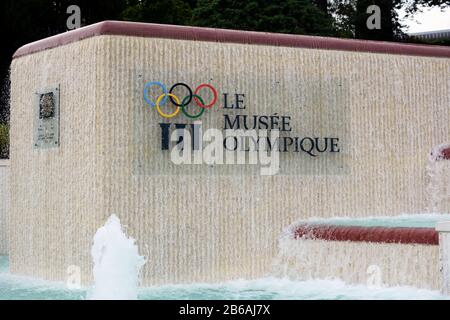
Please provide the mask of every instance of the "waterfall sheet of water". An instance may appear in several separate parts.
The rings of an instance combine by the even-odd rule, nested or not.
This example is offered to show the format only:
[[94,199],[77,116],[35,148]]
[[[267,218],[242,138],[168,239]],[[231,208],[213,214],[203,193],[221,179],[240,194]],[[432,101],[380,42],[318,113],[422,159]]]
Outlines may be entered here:
[[296,221],[285,229],[279,237],[279,251],[273,265],[273,275],[280,277],[286,277],[296,280],[324,279],[337,278],[353,284],[368,284],[373,278],[373,270],[377,270],[377,276],[380,286],[412,286],[437,290],[440,286],[439,261],[439,246],[412,244],[389,244],[383,243],[336,241],[294,239],[293,234],[298,227],[305,224],[327,224],[345,226],[380,227],[421,227],[434,228],[438,222],[450,219],[449,214],[430,213],[428,214],[408,214],[390,217],[386,216],[359,218],[314,218]]
[[286,277],[295,281],[309,281],[315,279],[340,279],[347,283],[379,287],[408,286],[425,289],[439,290],[440,286],[439,259],[439,247],[428,245],[404,244],[392,244],[344,241],[307,240],[288,238],[280,238],[279,251],[272,265],[272,275],[281,278]]
[[94,278],[94,284],[88,295],[88,299],[97,300],[129,300],[138,298],[139,276],[140,271],[146,261],[143,256],[139,255],[137,246],[134,239],[128,237],[123,231],[119,218],[115,215],[111,215],[104,226],[98,229],[94,237],[94,243],[91,250],[94,266],[93,272]]
[[426,169],[428,182],[426,188],[427,197],[426,195],[427,202],[426,205],[429,212],[449,212],[450,208],[450,161],[443,159],[442,150],[450,147],[448,144],[437,145],[431,152]]

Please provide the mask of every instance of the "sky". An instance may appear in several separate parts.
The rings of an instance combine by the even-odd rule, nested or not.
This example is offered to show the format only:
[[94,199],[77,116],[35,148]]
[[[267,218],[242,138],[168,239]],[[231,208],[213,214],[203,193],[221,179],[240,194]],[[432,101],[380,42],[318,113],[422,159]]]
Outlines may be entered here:
[[[404,31],[408,33],[420,32],[433,31],[439,30],[450,29],[450,8],[448,8],[443,11],[439,8],[435,7],[434,8],[422,9],[423,11],[415,14],[412,18],[401,21],[410,28]],[[399,11],[399,16],[403,17],[405,12]]]

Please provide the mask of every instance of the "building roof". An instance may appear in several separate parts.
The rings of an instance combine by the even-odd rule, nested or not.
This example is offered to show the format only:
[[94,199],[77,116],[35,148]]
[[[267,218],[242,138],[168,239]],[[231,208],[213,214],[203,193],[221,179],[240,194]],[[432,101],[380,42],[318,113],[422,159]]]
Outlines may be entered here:
[[424,32],[410,33],[409,35],[412,37],[422,39],[436,40],[445,39],[450,39],[450,29],[446,29],[448,30],[444,30],[432,31]]
[[450,29],[445,29],[443,30],[428,31],[424,32],[416,32],[410,33],[408,34],[412,36],[423,35],[440,34],[450,33]]

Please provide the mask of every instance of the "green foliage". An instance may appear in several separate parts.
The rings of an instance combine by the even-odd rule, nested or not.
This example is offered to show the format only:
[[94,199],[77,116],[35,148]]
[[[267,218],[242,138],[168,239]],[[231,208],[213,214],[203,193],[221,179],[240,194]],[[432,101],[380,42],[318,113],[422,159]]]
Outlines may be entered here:
[[4,124],[0,124],[0,159],[7,159],[9,156],[9,129],[8,125]]
[[69,15],[66,12],[68,6],[73,4],[80,6],[81,12],[82,24],[84,25],[108,19],[120,19],[120,14],[126,7],[126,0],[104,0],[100,1],[86,0],[0,0],[0,38],[2,42],[0,53],[0,123],[7,121],[9,110],[9,68],[13,53],[21,46],[27,43],[67,31],[66,30],[66,21]]
[[418,11],[420,7],[433,7],[431,6],[443,8],[450,6],[450,0],[394,0],[396,3],[400,2],[400,5],[402,5],[408,15],[413,14]]
[[198,0],[196,8],[193,10],[192,25],[232,29],[262,31],[288,33],[318,35],[335,35],[332,20],[328,14],[324,12],[311,1],[305,0],[280,0],[276,1],[262,0],[241,1],[237,0]]
[[191,9],[188,2],[180,0],[160,0],[158,1],[146,0],[135,1],[129,1],[127,7],[122,11],[121,16],[124,20],[173,24],[182,24],[180,25],[188,24],[191,18]]
[[[450,6],[450,0],[330,0],[329,12],[333,15],[336,29],[340,37],[347,37],[361,39],[365,39],[389,41],[404,41],[409,39],[402,31],[402,25],[398,15],[397,10],[403,8],[408,15],[412,15],[422,7],[438,6],[442,8]],[[367,13],[366,10],[371,5],[376,5],[380,8],[381,16],[381,29],[377,29],[369,30],[366,24],[369,17],[373,13]]]
[[334,14],[334,26],[339,37],[347,38],[351,38],[355,36],[355,25],[354,21],[355,19],[356,5],[356,1],[333,1],[330,6],[329,11]]
[[[353,38],[390,41],[403,39],[405,35],[402,31],[402,26],[399,21],[397,10],[400,7],[404,6],[404,2],[409,0],[349,0],[345,1],[336,1],[332,2],[331,10],[334,14],[335,18],[335,25],[340,36]],[[379,6],[381,17],[381,29],[373,29],[371,30],[367,28],[367,20],[373,13],[367,13],[367,8],[372,5]]]

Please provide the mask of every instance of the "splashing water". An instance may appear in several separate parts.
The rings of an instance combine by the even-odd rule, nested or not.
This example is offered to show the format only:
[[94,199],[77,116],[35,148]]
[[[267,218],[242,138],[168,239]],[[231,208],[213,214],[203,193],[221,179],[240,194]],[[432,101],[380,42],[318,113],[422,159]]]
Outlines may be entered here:
[[[138,297],[143,300],[166,299],[171,300],[190,299],[199,300],[214,299],[227,300],[246,299],[250,300],[289,299],[337,299],[341,300],[352,299],[415,299],[449,299],[449,296],[442,295],[437,291],[426,290],[409,287],[369,287],[362,285],[350,285],[338,279],[319,279],[304,281],[296,281],[286,278],[267,277],[251,280],[237,280],[218,283],[201,283],[155,286],[149,287],[140,287]],[[8,272],[8,256],[0,256],[0,300],[8,300],[12,299],[39,300],[43,299],[50,300],[83,300],[86,295],[86,288],[81,288],[76,290],[68,289],[64,282],[55,282],[20,276]]]
[[[108,219],[106,224],[98,230],[94,238],[94,244],[92,251],[95,265],[94,270],[95,284],[93,288],[68,289],[64,283],[54,282],[14,275],[9,272],[8,256],[0,256],[0,300],[7,299],[83,299],[87,298],[95,299],[195,299],[333,299],[449,299],[450,297],[443,295],[436,290],[423,289],[407,286],[369,286],[362,284],[350,284],[336,278],[300,280],[283,273],[280,278],[276,272],[270,277],[248,280],[243,279],[218,283],[199,283],[156,286],[138,288],[138,274],[145,262],[143,257],[138,254],[138,249],[133,239],[128,238],[122,230],[119,219],[114,215]],[[353,224],[370,226],[389,225],[393,226],[434,225],[437,220],[441,220],[441,215],[435,214],[427,215],[402,215],[390,220],[378,217],[368,219],[336,218],[337,222],[345,224]],[[321,250],[315,250],[314,255],[318,254]],[[417,261],[408,264],[417,265]]]
[[292,236],[299,226],[307,224],[320,225],[375,227],[426,228],[434,228],[439,221],[450,220],[450,214],[429,213],[427,214],[404,214],[396,216],[378,216],[362,218],[339,217],[331,218],[311,218],[297,221],[284,229],[279,238],[279,249],[277,257],[273,260],[272,275],[279,277],[287,277],[293,280],[301,281],[315,279],[339,278],[347,283],[355,284],[366,284],[372,287],[371,281],[378,279],[378,285],[401,286],[411,286],[436,290],[440,287],[439,258],[439,246],[424,245],[349,241],[333,241],[306,239],[297,239]]
[[426,169],[428,181],[426,189],[427,197],[427,210],[435,212],[449,212],[450,206],[450,180],[449,176],[450,170],[450,161],[446,160],[444,155],[445,151],[444,150],[450,148],[450,144],[445,143],[436,146],[430,151],[429,160]]
[[130,238],[123,232],[119,218],[115,215],[111,215],[104,226],[98,229],[94,237],[94,243],[91,252],[94,264],[93,274],[94,276],[94,285],[88,295],[88,299],[96,300],[137,299],[138,294],[139,276],[140,270],[145,263],[144,257],[139,255],[137,246],[134,239]]

